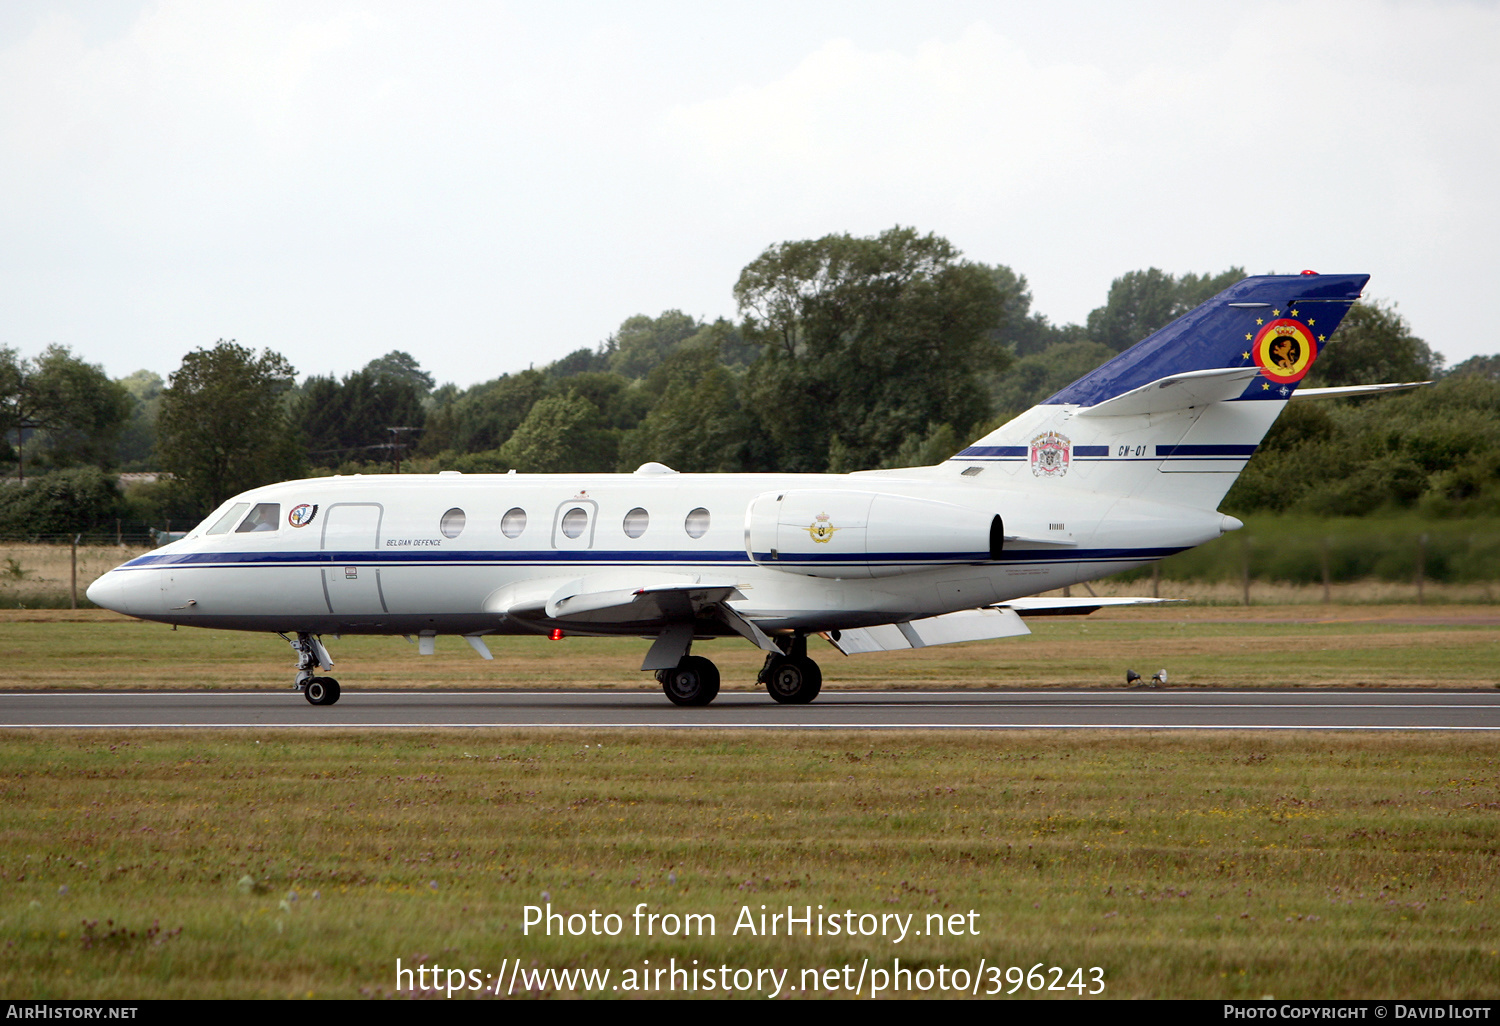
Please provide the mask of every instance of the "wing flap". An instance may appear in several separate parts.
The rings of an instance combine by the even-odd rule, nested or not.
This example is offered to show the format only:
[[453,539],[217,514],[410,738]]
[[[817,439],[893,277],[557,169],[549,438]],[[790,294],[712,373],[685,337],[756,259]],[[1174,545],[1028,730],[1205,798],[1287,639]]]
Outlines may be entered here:
[[845,655],[916,648],[1029,634],[1030,630],[1015,611],[1008,609],[983,608],[962,611],[901,623],[831,632],[823,636]]

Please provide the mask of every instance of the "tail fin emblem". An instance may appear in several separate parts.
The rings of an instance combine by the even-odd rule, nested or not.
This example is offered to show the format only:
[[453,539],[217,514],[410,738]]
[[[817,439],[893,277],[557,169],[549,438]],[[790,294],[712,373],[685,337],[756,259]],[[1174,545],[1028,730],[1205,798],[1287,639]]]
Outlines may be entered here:
[[1271,321],[1261,328],[1253,343],[1254,362],[1260,367],[1264,377],[1274,382],[1286,384],[1301,380],[1308,372],[1317,355],[1317,343],[1308,327],[1296,319],[1282,318]]
[[1062,478],[1067,472],[1071,459],[1071,444],[1068,438],[1056,432],[1049,431],[1035,437],[1030,444],[1030,463],[1033,474],[1038,477]]

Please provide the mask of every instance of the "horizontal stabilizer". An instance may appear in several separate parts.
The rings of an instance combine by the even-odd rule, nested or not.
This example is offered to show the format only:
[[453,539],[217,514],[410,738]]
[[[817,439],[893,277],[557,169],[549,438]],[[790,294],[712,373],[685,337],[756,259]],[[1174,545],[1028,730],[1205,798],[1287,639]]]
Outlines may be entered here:
[[1191,371],[1164,377],[1094,405],[1078,410],[1076,416],[1083,417],[1128,416],[1167,412],[1198,407],[1239,397],[1248,383],[1259,374],[1259,367],[1245,367]]
[[1089,597],[1047,598],[1033,597],[1012,600],[1004,603],[1002,608],[1012,609],[1023,617],[1053,615],[1085,615],[1106,607],[1149,605],[1179,602],[1183,600],[1142,597],[1113,597],[1109,598]]
[[823,636],[846,655],[905,649],[1029,634],[1029,629],[1012,610],[986,608],[961,611],[902,623],[832,632]]
[[1361,396],[1412,389],[1431,384],[1431,380],[1421,382],[1391,383],[1335,387],[1311,388],[1300,388],[1289,398],[1293,401],[1326,398],[1337,398]]

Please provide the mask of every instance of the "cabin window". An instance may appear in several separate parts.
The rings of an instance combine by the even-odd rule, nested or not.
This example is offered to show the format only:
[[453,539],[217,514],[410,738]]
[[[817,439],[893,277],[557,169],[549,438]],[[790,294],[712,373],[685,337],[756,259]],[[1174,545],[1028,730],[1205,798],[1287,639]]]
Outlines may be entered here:
[[561,522],[561,530],[568,539],[575,539],[581,536],[588,524],[589,515],[584,509],[576,507],[567,511]]
[[638,507],[629,511],[625,516],[623,523],[624,534],[633,539],[637,539],[643,535],[649,524],[649,515],[647,511]]
[[440,531],[446,538],[453,539],[458,537],[464,529],[466,522],[466,514],[461,508],[452,508],[445,512],[440,521]]
[[687,534],[692,538],[697,539],[703,537],[709,529],[710,521],[710,513],[705,509],[700,507],[693,510],[687,515],[684,526]]
[[279,503],[260,503],[255,506],[251,512],[236,530],[236,533],[276,532],[279,527]]
[[503,534],[510,539],[518,538],[524,531],[527,521],[527,515],[524,509],[518,508],[512,508],[502,517],[501,528]]
[[214,535],[228,533],[236,522],[250,507],[249,503],[241,502],[235,504],[208,529],[207,534]]

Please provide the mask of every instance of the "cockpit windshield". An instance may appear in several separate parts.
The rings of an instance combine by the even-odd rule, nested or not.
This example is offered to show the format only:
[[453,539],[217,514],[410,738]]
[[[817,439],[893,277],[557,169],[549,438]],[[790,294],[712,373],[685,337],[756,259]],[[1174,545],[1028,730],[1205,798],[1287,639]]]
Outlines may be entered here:
[[266,532],[278,530],[280,517],[279,510],[279,503],[261,503],[256,505],[252,511],[238,527],[235,533]]
[[230,509],[217,519],[205,533],[209,535],[214,535],[228,533],[234,525],[250,506],[250,503],[240,502],[233,505]]

